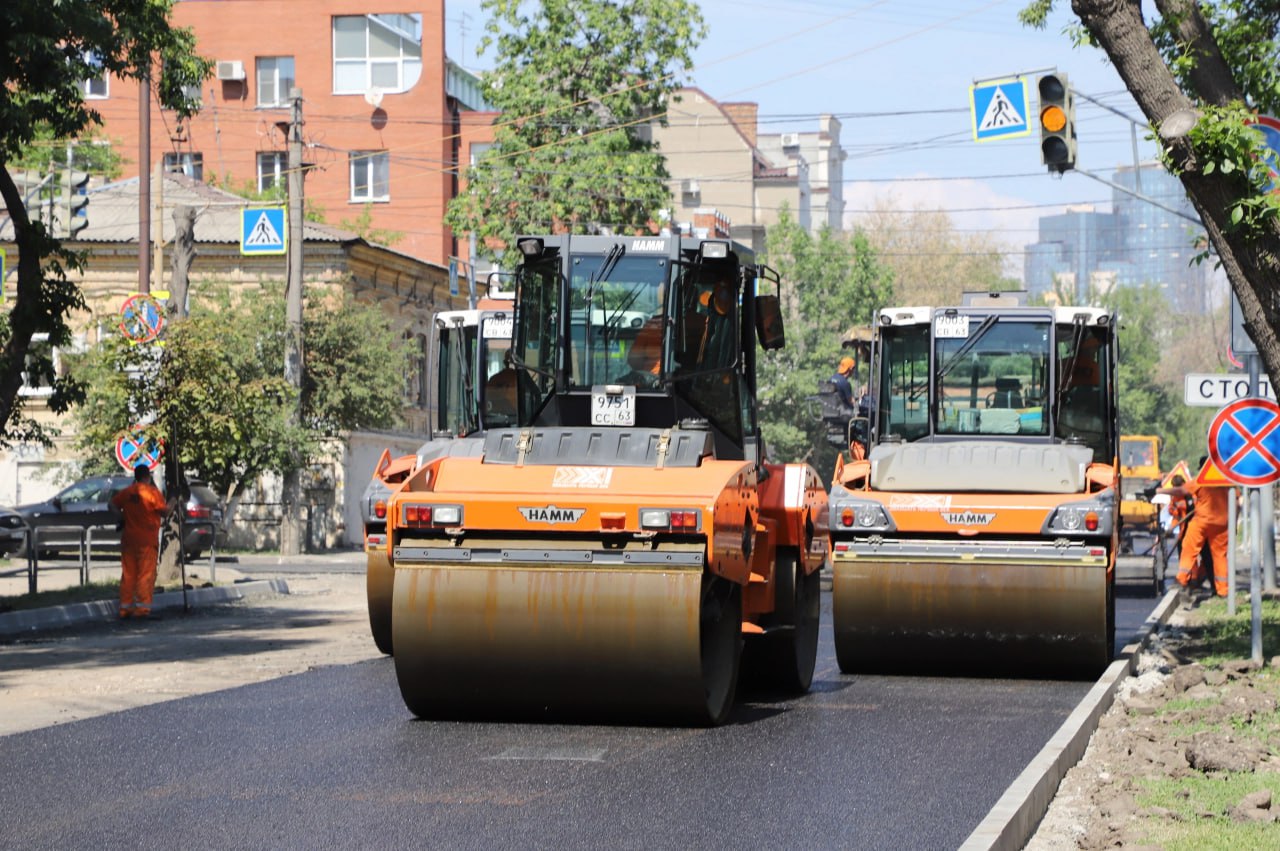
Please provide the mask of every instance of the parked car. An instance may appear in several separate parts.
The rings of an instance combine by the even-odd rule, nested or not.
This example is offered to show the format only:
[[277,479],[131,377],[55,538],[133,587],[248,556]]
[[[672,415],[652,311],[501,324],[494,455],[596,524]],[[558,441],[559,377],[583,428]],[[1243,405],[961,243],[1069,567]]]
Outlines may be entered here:
[[0,556],[7,556],[22,549],[27,531],[27,526],[20,514],[13,510],[5,508],[0,508]]
[[[93,549],[119,549],[120,542],[119,519],[110,510],[110,498],[134,482],[132,476],[95,476],[76,482],[45,502],[18,506],[14,509],[35,533],[41,554],[78,549],[83,530],[92,528],[91,543]],[[190,496],[184,508],[183,550],[189,560],[195,559],[212,546],[223,519],[223,511],[217,496],[204,482],[189,482]]]

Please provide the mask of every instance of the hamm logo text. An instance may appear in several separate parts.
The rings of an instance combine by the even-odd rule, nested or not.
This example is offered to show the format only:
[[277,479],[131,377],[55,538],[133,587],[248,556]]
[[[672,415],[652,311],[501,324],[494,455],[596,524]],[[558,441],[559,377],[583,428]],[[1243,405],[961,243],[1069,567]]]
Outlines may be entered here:
[[542,507],[519,507],[519,511],[527,521],[551,524],[568,523],[576,523],[585,512],[584,508],[560,508],[553,505]]
[[969,526],[984,526],[990,524],[994,519],[996,515],[992,513],[966,512],[943,512],[941,515],[945,522],[952,525]]

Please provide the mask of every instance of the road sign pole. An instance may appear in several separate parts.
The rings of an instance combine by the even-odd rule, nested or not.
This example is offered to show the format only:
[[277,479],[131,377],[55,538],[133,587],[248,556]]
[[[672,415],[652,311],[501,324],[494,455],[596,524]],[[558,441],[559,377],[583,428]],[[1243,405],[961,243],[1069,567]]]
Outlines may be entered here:
[[1228,542],[1227,559],[1228,577],[1227,612],[1228,616],[1234,616],[1236,608],[1236,591],[1237,549],[1239,545],[1239,537],[1237,533],[1237,505],[1236,492],[1233,487],[1228,503]]
[[1253,525],[1255,547],[1251,563],[1250,588],[1251,618],[1251,660],[1253,664],[1260,667],[1263,662],[1261,632],[1261,551],[1262,547],[1261,532],[1261,501],[1259,489],[1251,489],[1251,500],[1255,521]]
[[1261,525],[1262,545],[1262,565],[1264,590],[1271,591],[1276,589],[1275,516],[1275,488],[1273,484],[1262,487],[1262,521]]

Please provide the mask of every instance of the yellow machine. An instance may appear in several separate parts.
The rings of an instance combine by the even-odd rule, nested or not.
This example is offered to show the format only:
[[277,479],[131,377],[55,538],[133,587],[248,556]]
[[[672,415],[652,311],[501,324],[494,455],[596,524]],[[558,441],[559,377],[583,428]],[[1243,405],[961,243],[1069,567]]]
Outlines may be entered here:
[[1159,485],[1162,475],[1160,464],[1161,438],[1150,435],[1125,435],[1120,438],[1119,458],[1122,487],[1120,545],[1121,553],[1149,554],[1156,540],[1159,508],[1151,502],[1148,492]]
[[1095,674],[1111,660],[1114,627],[1114,568],[1117,522],[1115,351],[1114,317],[1104,310],[1084,307],[1026,307],[1016,293],[969,295],[959,308],[890,308],[879,311],[873,368],[876,404],[869,443],[838,463],[830,494],[835,645],[841,670],[899,670],[904,668],[1057,670]]
[[388,535],[394,578],[392,625],[397,679],[406,704],[417,716],[543,718],[588,715],[683,723],[720,724],[732,708],[741,661],[767,680],[793,691],[808,690],[816,660],[821,568],[827,560],[827,495],[811,466],[768,462],[755,415],[757,353],[784,343],[778,295],[757,292],[757,283],[778,279],[741,248],[719,240],[565,235],[520,238],[510,376],[501,384],[516,389],[513,425],[488,428],[475,455],[454,454],[414,471],[388,502]]

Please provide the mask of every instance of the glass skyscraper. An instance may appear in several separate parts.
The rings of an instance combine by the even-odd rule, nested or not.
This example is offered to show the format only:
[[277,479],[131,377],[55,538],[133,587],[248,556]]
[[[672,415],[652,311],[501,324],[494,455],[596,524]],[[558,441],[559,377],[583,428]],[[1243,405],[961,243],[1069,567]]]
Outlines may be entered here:
[[1190,262],[1206,239],[1194,210],[1179,181],[1157,163],[1147,163],[1138,168],[1120,167],[1112,182],[1157,202],[1160,206],[1116,188],[1112,189],[1112,213],[1099,213],[1090,207],[1070,208],[1065,213],[1040,218],[1038,242],[1027,246],[1024,263],[1025,285],[1034,295],[1056,291],[1079,304],[1113,286],[1155,285],[1164,291],[1173,310],[1185,313],[1205,313],[1210,310],[1208,279],[1211,262],[1194,265]]

